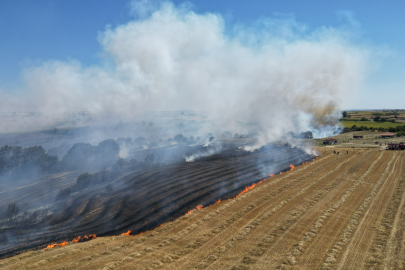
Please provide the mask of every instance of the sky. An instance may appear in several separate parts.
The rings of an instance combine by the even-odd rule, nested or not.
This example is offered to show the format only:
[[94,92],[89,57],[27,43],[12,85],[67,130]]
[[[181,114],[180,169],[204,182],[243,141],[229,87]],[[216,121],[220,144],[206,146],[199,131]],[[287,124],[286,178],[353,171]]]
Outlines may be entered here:
[[[342,109],[387,109],[404,108],[405,88],[405,17],[403,13],[405,6],[405,1],[295,1],[290,0],[278,1],[228,1],[198,0],[186,2],[176,0],[171,2],[176,6],[185,5],[198,14],[215,13],[223,18],[226,31],[232,36],[232,29],[241,25],[245,27],[254,26],[256,22],[268,18],[277,18],[294,21],[306,31],[324,28],[333,28],[346,33],[349,41],[370,54],[367,71],[362,82],[355,91],[347,94],[347,98],[342,104]],[[27,68],[39,66],[48,61],[66,61],[77,60],[84,66],[99,65],[103,60],[103,46],[100,41],[100,36],[108,29],[113,29],[130,21],[139,19],[143,14],[134,12],[133,7],[138,2],[123,0],[88,0],[84,1],[72,0],[67,1],[55,0],[0,0],[0,90],[7,93],[24,93],[27,87],[23,75]],[[157,0],[150,5],[160,5]]]

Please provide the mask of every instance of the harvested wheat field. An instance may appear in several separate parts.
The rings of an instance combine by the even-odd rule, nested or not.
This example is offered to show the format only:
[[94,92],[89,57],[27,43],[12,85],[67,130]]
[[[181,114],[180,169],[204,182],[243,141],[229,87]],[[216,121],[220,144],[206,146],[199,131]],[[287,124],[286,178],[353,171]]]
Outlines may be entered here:
[[7,269],[291,269],[397,269],[405,267],[405,248],[404,244],[405,222],[405,151],[380,151],[368,149],[350,149],[349,153],[333,154],[333,150],[329,150],[313,161],[296,167],[291,171],[271,177],[234,199],[225,200],[192,212],[141,235],[129,235],[101,237],[82,243],[69,242],[65,246],[42,250],[29,251],[0,261],[0,268]]

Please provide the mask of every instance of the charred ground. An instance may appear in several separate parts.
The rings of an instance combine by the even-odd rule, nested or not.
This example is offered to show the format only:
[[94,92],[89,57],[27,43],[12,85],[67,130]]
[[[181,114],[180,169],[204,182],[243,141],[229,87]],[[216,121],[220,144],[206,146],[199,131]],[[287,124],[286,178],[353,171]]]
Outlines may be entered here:
[[[93,234],[99,236],[116,235],[129,230],[134,234],[149,230],[165,222],[173,220],[181,216],[198,205],[209,205],[220,199],[222,200],[236,196],[246,186],[258,182],[271,174],[289,170],[291,164],[298,165],[313,158],[298,148],[292,148],[288,145],[270,145],[253,152],[242,151],[228,145],[222,153],[203,158],[195,162],[184,162],[168,165],[152,166],[135,170],[127,173],[110,181],[112,189],[106,189],[105,184],[95,184],[62,200],[58,200],[48,205],[49,211],[38,224],[21,223],[11,227],[7,227],[0,230],[0,257],[8,256],[30,248],[38,248],[53,242],[69,241],[78,236]],[[39,203],[47,197],[56,197],[58,188],[71,186],[78,173],[65,173],[61,175],[49,177],[45,180],[40,178],[26,187],[19,187],[21,196],[20,204]],[[11,196],[3,199],[1,203],[5,205],[15,198]]]

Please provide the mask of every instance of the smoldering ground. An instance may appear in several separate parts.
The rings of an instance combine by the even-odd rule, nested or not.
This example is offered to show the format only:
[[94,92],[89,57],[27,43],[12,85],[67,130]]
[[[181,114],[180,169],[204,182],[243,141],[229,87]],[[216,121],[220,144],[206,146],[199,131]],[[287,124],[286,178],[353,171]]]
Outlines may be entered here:
[[[69,185],[62,179],[41,179],[30,183],[31,188],[25,187],[17,187],[20,197],[25,198],[21,202],[31,200],[36,203],[40,200],[45,203],[47,197],[57,199],[46,205],[48,212],[33,222],[17,218],[15,222],[4,224],[0,231],[2,242],[0,246],[0,256],[9,255],[28,248],[42,246],[52,242],[69,241],[77,237],[91,234],[104,235],[115,235],[130,230],[136,234],[153,228],[164,222],[175,219],[199,205],[208,206],[216,201],[235,197],[245,187],[262,180],[272,174],[290,170],[290,164],[298,165],[313,158],[301,150],[284,145],[269,145],[252,152],[228,148],[219,153],[191,162],[164,165],[154,164],[140,166],[124,162],[119,165],[123,171],[119,174],[115,165],[109,170],[79,176],[76,183]],[[42,195],[40,188],[45,185],[55,187]],[[65,187],[70,189],[69,193],[62,192]],[[57,195],[57,186],[62,188]]]

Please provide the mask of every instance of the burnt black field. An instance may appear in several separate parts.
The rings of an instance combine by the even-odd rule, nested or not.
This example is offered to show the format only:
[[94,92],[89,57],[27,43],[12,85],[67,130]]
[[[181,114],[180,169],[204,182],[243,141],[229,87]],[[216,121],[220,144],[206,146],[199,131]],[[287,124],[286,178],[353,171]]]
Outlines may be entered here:
[[[27,187],[19,188],[20,201],[22,205],[31,202],[39,207],[46,197],[53,199],[46,206],[48,212],[39,223],[27,226],[22,223],[0,229],[0,257],[8,256],[24,250],[35,248],[42,248],[50,243],[69,241],[78,236],[93,234],[99,236],[116,235],[131,229],[131,235],[152,229],[160,224],[177,218],[199,205],[209,206],[219,199],[223,200],[234,197],[247,186],[256,183],[274,173],[289,170],[290,164],[298,165],[314,158],[297,148],[292,148],[288,145],[270,145],[251,152],[240,150],[234,147],[229,147],[221,153],[202,158],[194,162],[184,162],[168,165],[159,165],[138,169],[112,180],[110,184],[115,188],[111,191],[107,191],[104,184],[95,184],[62,200],[55,200],[59,189],[73,184],[79,172],[71,172],[49,175],[45,178],[38,177]],[[4,196],[0,203],[3,207],[15,199],[11,196]]]

